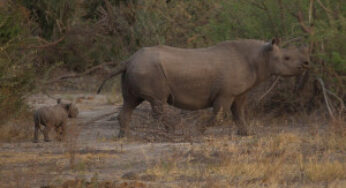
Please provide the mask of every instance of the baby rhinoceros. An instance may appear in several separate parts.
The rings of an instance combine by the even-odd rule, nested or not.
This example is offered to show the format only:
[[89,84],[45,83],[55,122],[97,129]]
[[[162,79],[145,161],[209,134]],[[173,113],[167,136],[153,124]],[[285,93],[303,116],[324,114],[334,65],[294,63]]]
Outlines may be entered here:
[[[58,99],[56,105],[52,106],[50,106],[42,107],[35,111],[34,115],[35,129],[34,134],[34,138],[33,142],[36,143],[38,142],[38,133],[40,129],[43,133],[44,137],[44,141],[48,142],[50,141],[49,137],[49,133],[50,129],[54,127],[56,132],[59,136],[59,140],[63,139],[65,135],[67,119],[70,118],[74,118],[78,116],[79,111],[75,104],[74,103],[70,103],[66,104],[62,103],[60,99]],[[45,127],[43,131],[41,130],[40,125],[42,125]]]

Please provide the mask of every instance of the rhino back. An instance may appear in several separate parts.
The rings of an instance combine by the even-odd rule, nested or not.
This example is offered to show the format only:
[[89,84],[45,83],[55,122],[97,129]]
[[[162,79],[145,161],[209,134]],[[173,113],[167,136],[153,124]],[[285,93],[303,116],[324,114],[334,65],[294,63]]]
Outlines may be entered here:
[[[241,94],[251,87],[255,81],[255,76],[253,68],[251,64],[252,59],[251,55],[257,53],[258,49],[263,42],[224,42],[212,47],[196,49],[184,49],[165,46],[160,46],[145,48],[135,54],[132,58],[127,68],[127,78],[128,84],[135,88],[136,93],[140,93],[145,96],[149,96],[154,97],[163,93],[169,93],[173,100],[174,105],[186,109],[197,109],[209,107],[217,95],[229,95],[233,96]],[[244,52],[245,48],[248,52]]]
[[37,118],[39,122],[43,125],[47,126],[48,125],[58,126],[67,119],[67,112],[62,108],[58,105],[54,105],[56,106],[47,107],[43,107],[39,109],[35,112],[35,119]]

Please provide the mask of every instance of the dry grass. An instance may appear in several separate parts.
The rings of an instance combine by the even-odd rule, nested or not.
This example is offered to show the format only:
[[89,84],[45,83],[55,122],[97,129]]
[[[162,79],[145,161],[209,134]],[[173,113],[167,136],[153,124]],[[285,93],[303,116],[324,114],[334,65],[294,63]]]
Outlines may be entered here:
[[[98,179],[96,168],[104,169],[103,162],[109,160],[116,162],[122,157],[116,153],[96,153],[90,152],[82,153],[78,148],[76,141],[69,139],[64,145],[66,152],[58,154],[21,153],[0,153],[0,165],[32,163],[46,167],[35,173],[37,177],[40,173],[48,171],[63,175],[66,170],[77,175],[74,180],[58,179],[48,181],[45,185],[61,185],[61,187],[327,187],[346,187],[346,163],[345,159],[346,139],[344,135],[335,131],[335,127],[329,125],[328,129],[315,132],[303,131],[303,128],[293,128],[289,131],[273,132],[277,125],[273,125],[265,132],[251,137],[240,137],[232,135],[218,135],[205,136],[197,143],[182,147],[176,146],[171,151],[158,156],[153,161],[149,156],[151,151],[146,149],[136,152],[141,156],[146,166],[146,170],[133,173],[129,173],[115,180]],[[29,180],[19,174],[31,174],[30,167],[23,171],[12,171],[12,177],[17,181],[24,182]],[[136,171],[136,167],[131,164],[121,164],[128,169]],[[90,174],[91,172],[95,173],[91,179],[87,180],[83,174]],[[124,140],[119,140],[120,145],[135,144]],[[113,171],[120,171],[114,167]],[[124,155],[127,152],[119,151]]]
[[187,152],[176,153],[163,158],[151,168],[146,171],[147,174],[151,174],[157,176],[161,181],[170,182],[188,181],[192,187],[199,187],[209,185],[225,187],[257,187],[261,186],[278,187],[288,186],[301,187],[308,186],[317,187],[331,184],[334,187],[341,187],[346,186],[346,167],[345,154],[346,140],[344,136],[328,131],[313,136],[305,133],[296,134],[292,133],[282,133],[263,136],[257,136],[246,138],[211,138]]
[[[331,122],[317,116],[304,114],[294,115],[284,115],[277,119],[266,117],[251,120],[251,126],[256,135],[247,137],[241,137],[234,135],[234,128],[210,127],[205,135],[193,136],[193,127],[209,118],[209,112],[199,112],[169,111],[170,114],[180,115],[178,121],[181,135],[169,135],[155,125],[150,113],[150,107],[144,104],[134,114],[132,126],[133,139],[111,139],[114,137],[89,137],[91,131],[104,129],[109,118],[88,126],[80,125],[81,119],[74,119],[69,121],[68,136],[64,142],[40,143],[35,145],[31,143],[6,144],[0,151],[0,182],[6,182],[9,187],[24,187],[21,185],[51,185],[47,187],[148,187],[231,187],[346,187],[346,122],[342,120]],[[92,105],[84,104],[83,109]],[[81,142],[80,137],[89,142]],[[83,100],[91,103],[87,97]],[[93,110],[90,106],[89,112]]]
[[30,139],[33,135],[33,129],[34,125],[32,112],[25,110],[14,119],[11,120],[4,124],[0,124],[0,142],[17,142],[26,140]]

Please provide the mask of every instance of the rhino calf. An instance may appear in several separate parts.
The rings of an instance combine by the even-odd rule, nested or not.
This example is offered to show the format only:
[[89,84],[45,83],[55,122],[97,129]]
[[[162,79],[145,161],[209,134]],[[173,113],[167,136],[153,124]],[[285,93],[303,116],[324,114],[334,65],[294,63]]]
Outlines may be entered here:
[[64,138],[65,135],[67,119],[70,118],[74,118],[78,116],[79,111],[75,104],[74,103],[70,103],[66,104],[62,103],[61,102],[59,98],[56,105],[52,106],[50,106],[42,107],[35,111],[34,116],[35,127],[34,136],[34,143],[38,143],[38,133],[40,129],[41,131],[40,125],[42,125],[46,128],[43,129],[44,141],[48,142],[50,141],[49,137],[49,133],[50,129],[54,127],[57,133],[60,134],[60,140]]

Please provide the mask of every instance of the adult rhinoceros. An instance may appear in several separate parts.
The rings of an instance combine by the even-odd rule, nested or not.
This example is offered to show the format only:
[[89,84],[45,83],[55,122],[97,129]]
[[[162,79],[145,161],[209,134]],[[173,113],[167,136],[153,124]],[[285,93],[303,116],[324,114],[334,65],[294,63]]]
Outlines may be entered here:
[[[222,114],[227,110],[231,110],[235,121],[238,126],[238,135],[248,135],[248,131],[244,118],[244,104],[247,92],[252,88],[274,75],[287,76],[291,76],[299,74],[306,70],[309,65],[308,54],[306,50],[298,48],[280,49],[278,46],[278,40],[274,39],[270,42],[266,42],[258,40],[238,40],[222,42],[212,47],[195,49],[186,49],[164,46],[145,47],[138,51],[126,61],[121,63],[114,71],[102,84],[98,92],[100,91],[106,80],[122,72],[122,81],[123,107],[119,115],[120,127],[119,137],[127,136],[129,129],[129,124],[133,110],[142,102],[146,100],[150,102],[154,117],[160,119],[164,120],[166,116],[165,109],[168,104],[182,109],[195,110],[212,107],[216,118],[220,113]],[[173,125],[165,124],[166,129],[170,130],[174,130]]]

